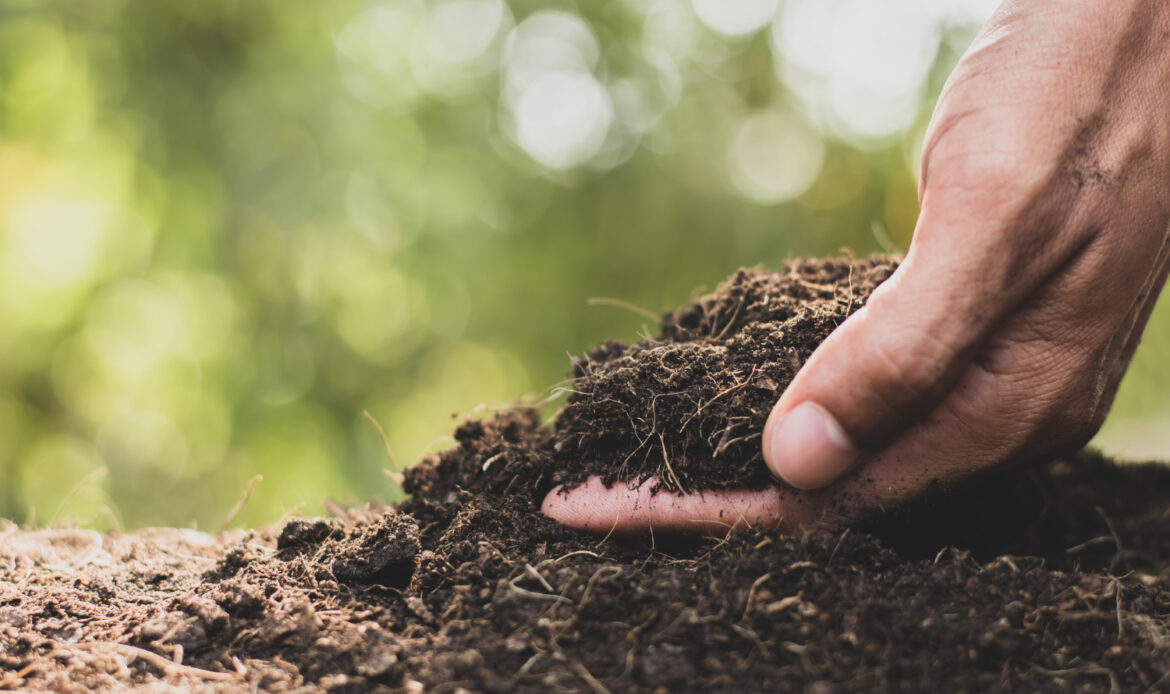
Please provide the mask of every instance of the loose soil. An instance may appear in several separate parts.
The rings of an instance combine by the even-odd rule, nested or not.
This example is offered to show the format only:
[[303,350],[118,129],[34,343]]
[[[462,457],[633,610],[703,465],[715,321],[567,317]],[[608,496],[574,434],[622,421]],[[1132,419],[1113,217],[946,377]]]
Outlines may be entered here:
[[653,478],[668,489],[760,487],[771,483],[757,451],[766,411],[814,347],[895,269],[892,259],[795,261],[776,274],[742,270],[714,294],[664,316],[658,337],[628,346],[608,341],[573,363],[572,395],[550,425],[523,407],[459,426],[456,448],[421,461],[405,473],[409,498],[393,507],[335,508],[329,518],[295,519],[274,528],[212,535],[177,528],[105,535],[85,530],[0,528],[0,689],[75,691],[99,690],[340,692],[673,691],[1141,692],[1170,691],[1170,469],[1159,465],[1118,465],[1091,452],[991,473],[831,536],[786,536],[750,530],[724,538],[600,539],[566,530],[538,513],[544,493],[596,473],[613,482]]

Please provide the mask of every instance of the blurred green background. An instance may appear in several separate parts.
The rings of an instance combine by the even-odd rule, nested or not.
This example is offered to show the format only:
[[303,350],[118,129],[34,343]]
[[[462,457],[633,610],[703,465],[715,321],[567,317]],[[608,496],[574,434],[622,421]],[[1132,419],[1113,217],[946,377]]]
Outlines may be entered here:
[[[541,400],[567,373],[569,356],[604,338],[634,339],[649,321],[636,312],[588,299],[612,297],[657,313],[747,264],[774,268],[787,256],[906,247],[916,216],[916,162],[926,118],[945,76],[996,3],[983,0],[635,0],[581,3],[520,0],[414,0],[303,2],[284,0],[0,0],[0,516],[39,524],[70,521],[106,529],[171,523],[217,529],[255,474],[263,476],[235,523],[258,524],[320,511],[326,496],[348,503],[397,497],[391,470],[450,444],[453,414],[476,414],[526,396]],[[1168,371],[1170,315],[1161,307],[1100,442],[1106,449],[1136,457],[1170,457]],[[385,426],[392,462],[363,410]]]

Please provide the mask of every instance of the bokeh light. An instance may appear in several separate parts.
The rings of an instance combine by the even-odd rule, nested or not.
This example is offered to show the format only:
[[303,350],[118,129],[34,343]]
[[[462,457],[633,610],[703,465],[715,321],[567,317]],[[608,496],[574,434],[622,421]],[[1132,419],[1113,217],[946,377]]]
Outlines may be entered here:
[[771,110],[747,115],[737,128],[730,147],[728,161],[732,179],[739,191],[748,198],[767,204],[783,202],[798,197],[812,185],[820,172],[825,154],[825,145],[818,132],[790,116]]
[[729,37],[742,37],[757,31],[768,25],[773,18],[780,4],[780,0],[693,0],[692,5],[697,15],[704,24],[719,33]]
[[788,0],[773,24],[772,34],[779,72],[820,123],[843,136],[863,140],[896,134],[909,128],[918,115],[922,94],[940,39],[941,18],[916,0],[892,0],[876,3],[865,0]]

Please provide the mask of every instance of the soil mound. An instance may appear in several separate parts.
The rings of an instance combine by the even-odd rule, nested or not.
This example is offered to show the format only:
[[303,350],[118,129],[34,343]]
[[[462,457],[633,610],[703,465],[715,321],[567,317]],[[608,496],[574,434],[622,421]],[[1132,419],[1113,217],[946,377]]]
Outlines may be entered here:
[[571,486],[596,473],[607,483],[658,478],[658,487],[675,490],[745,487],[758,488],[775,483],[759,452],[763,425],[774,402],[818,344],[865,300],[897,268],[895,259],[877,256],[858,262],[842,259],[793,261],[777,274],[742,269],[714,293],[663,316],[658,336],[627,345],[609,339],[574,361],[571,395],[550,429],[538,427],[535,413],[518,410],[502,413],[493,426],[473,420],[455,431],[462,448],[423,461],[408,471],[406,489],[416,500],[441,499],[456,489],[532,502],[557,485]]
[[888,258],[798,262],[773,275],[743,270],[717,292],[664,317],[661,336],[628,346],[608,341],[574,363],[573,393],[553,424],[543,425],[533,410],[515,409],[458,427],[456,448],[420,462],[405,474],[410,498],[393,508],[336,509],[332,518],[294,519],[281,527],[216,536],[174,529],[105,536],[78,530],[0,530],[0,689],[121,690],[131,686],[154,690],[345,692],[672,691],[1147,692],[1170,687],[1170,470],[1158,465],[1118,465],[1092,453],[989,474],[835,536],[785,536],[749,531],[720,540],[655,538],[617,541],[576,534],[539,515],[539,501],[549,489],[596,472],[616,481],[657,476],[665,488],[770,484],[756,450],[766,409],[813,348],[894,269]]
[[763,463],[760,446],[763,425],[774,402],[812,352],[897,267],[893,259],[877,257],[861,262],[836,261],[794,262],[777,274],[741,270],[716,293],[664,316],[659,337],[627,346],[608,341],[573,363],[574,393],[557,419],[554,458],[561,473],[557,481],[571,485],[598,473],[606,483],[657,476],[663,488],[686,491],[715,488],[760,488],[775,482]]

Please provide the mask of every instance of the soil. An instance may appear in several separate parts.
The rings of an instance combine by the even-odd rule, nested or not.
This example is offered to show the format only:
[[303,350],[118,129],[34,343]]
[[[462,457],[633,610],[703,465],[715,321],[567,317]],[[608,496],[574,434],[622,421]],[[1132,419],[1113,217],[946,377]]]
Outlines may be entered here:
[[759,488],[775,483],[762,460],[760,441],[763,425],[774,402],[818,344],[897,268],[892,258],[877,257],[858,263],[842,260],[794,262],[777,274],[741,270],[714,294],[664,316],[659,337],[627,346],[608,340],[573,363],[573,393],[557,420],[554,457],[559,471],[556,481],[570,485],[581,482],[589,474],[600,474],[606,483],[657,477],[659,487],[687,491],[715,488]]
[[277,527],[215,535],[171,528],[110,535],[70,528],[32,530],[0,525],[0,689],[68,691],[335,691],[339,692],[672,691],[1147,692],[1170,690],[1170,468],[1155,464],[1119,465],[1092,452],[996,471],[837,534],[793,537],[751,530],[723,538],[600,539],[567,530],[539,514],[539,501],[552,487],[598,473],[613,481],[656,477],[668,489],[770,485],[757,452],[762,416],[811,350],[894,269],[892,259],[865,260],[796,261],[775,275],[743,270],[712,295],[663,317],[660,336],[628,346],[609,341],[575,362],[571,397],[550,425],[523,407],[459,426],[456,448],[421,461],[405,473],[409,498],[393,507],[333,508],[331,518],[294,519]]

